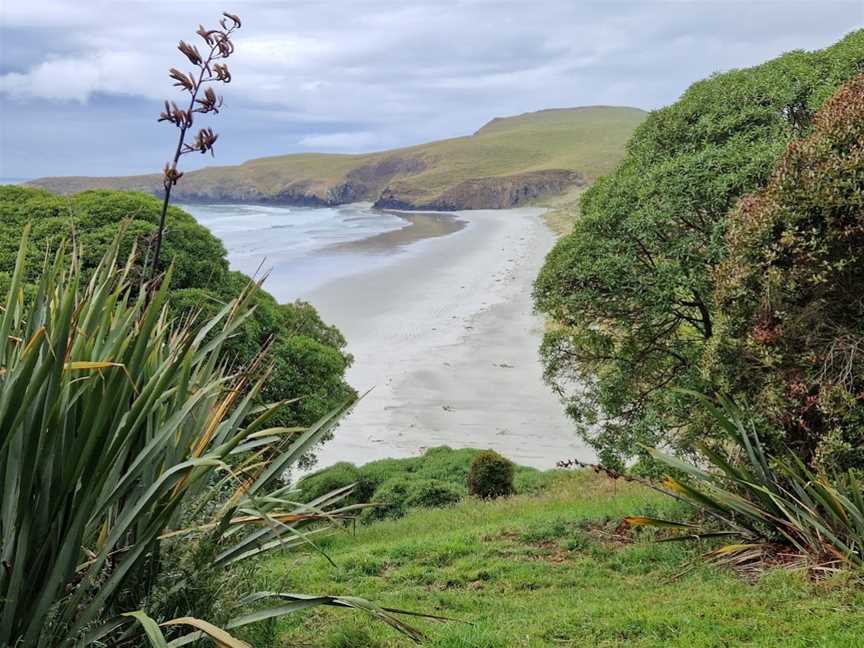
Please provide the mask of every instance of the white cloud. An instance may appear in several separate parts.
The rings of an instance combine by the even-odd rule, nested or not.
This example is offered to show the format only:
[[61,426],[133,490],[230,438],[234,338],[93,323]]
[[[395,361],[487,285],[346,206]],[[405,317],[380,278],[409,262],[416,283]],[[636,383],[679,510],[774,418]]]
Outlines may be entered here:
[[41,99],[85,102],[95,93],[159,97],[151,91],[157,88],[153,78],[154,71],[144,53],[135,51],[104,51],[78,57],[59,57],[38,63],[25,73],[11,72],[0,76],[0,91],[16,99]]

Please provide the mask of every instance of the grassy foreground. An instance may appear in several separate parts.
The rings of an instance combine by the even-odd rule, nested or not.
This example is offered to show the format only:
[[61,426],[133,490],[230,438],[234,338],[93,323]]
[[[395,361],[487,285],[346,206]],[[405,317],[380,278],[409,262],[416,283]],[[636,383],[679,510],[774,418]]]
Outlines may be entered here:
[[[428,645],[443,648],[496,648],[508,646],[665,646],[712,647],[728,646],[861,647],[864,634],[864,591],[848,575],[814,583],[801,574],[775,569],[751,584],[729,572],[713,569],[693,560],[704,548],[694,544],[652,542],[649,535],[634,537],[616,531],[621,516],[637,513],[662,514],[670,505],[654,493],[632,484],[616,483],[590,473],[562,474],[544,494],[489,502],[466,500],[450,508],[415,510],[402,519],[358,528],[356,533],[331,536],[320,543],[337,567],[314,552],[271,557],[261,568],[261,588],[366,596],[382,605],[442,614],[472,623],[417,622],[429,635]],[[341,648],[377,648],[412,645],[406,639],[359,613],[321,609],[279,620],[277,645]]]

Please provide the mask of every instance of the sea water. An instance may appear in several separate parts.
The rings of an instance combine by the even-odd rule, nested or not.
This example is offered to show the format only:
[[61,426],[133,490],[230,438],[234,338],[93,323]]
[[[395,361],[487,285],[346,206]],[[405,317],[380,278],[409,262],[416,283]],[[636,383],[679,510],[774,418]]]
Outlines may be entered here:
[[360,250],[352,251],[344,244],[363,240],[376,235],[404,228],[409,224],[397,215],[374,209],[369,204],[359,203],[333,207],[297,207],[238,204],[179,204],[224,243],[232,268],[253,276],[270,273],[264,287],[281,302],[292,301],[303,297],[328,282],[388,263],[388,255],[374,254]]

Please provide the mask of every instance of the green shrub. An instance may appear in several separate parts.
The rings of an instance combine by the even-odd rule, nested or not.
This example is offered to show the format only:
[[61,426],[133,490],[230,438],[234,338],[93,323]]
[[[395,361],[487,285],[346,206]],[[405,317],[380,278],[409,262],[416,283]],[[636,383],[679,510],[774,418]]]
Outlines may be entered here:
[[[248,366],[267,342],[273,340],[269,356],[274,364],[273,376],[262,388],[258,404],[301,398],[278,411],[270,421],[271,425],[287,427],[313,425],[320,417],[356,395],[343,377],[353,358],[346,351],[346,341],[337,328],[325,324],[311,305],[303,302],[280,304],[263,289],[250,296],[253,312],[223,346],[224,357],[237,366]],[[145,275],[143,264],[158,225],[161,201],[142,193],[91,189],[71,196],[57,196],[41,190],[4,184],[0,188],[0,274],[10,273],[14,267],[23,224],[33,224],[27,247],[28,266],[24,279],[32,285],[38,281],[40,262],[48,247],[55,249],[61,240],[74,237],[83,244],[82,261],[85,278],[92,272],[126,221],[119,243],[119,257],[126,258],[136,243],[139,254],[132,265],[131,278],[141,280]],[[250,279],[239,272],[229,270],[225,249],[221,242],[184,210],[173,206],[169,207],[162,259],[175,263],[169,300],[175,316],[198,311],[202,322],[212,317],[244,290]],[[0,287],[9,281],[0,277]]]
[[298,486],[301,490],[301,498],[303,502],[308,502],[328,493],[352,484],[356,484],[350,496],[346,501],[353,504],[370,502],[376,486],[361,473],[357,467],[347,462],[341,462],[327,468],[304,477],[299,481]]
[[457,502],[465,495],[464,491],[442,480],[427,479],[411,481],[406,500],[406,506],[410,508],[419,507],[431,508],[448,506]]
[[489,450],[478,453],[472,462],[467,478],[467,486],[470,494],[484,499],[511,495],[514,491],[513,481],[515,468],[513,463],[496,452]]
[[364,465],[360,468],[364,476],[377,487],[393,478],[415,474],[422,462],[422,457],[415,458],[395,459],[387,459],[377,460]]
[[375,505],[363,511],[360,519],[366,523],[378,520],[399,518],[405,515],[407,508],[407,500],[411,485],[410,480],[404,477],[395,477],[381,485],[375,492],[371,501]]
[[[429,449],[421,456],[401,459],[382,459],[358,467],[347,462],[338,463],[306,476],[297,484],[303,490],[302,499],[308,501],[327,492],[356,482],[357,486],[349,501],[353,503],[377,502],[382,505],[375,510],[365,512],[360,518],[367,522],[380,519],[399,517],[411,508],[445,506],[456,502],[467,494],[466,484],[472,463],[482,451],[475,449],[454,449],[443,446]],[[558,478],[557,471],[543,471],[523,466],[513,466],[512,487],[508,492],[538,494],[548,489]]]
[[474,448],[454,449],[447,446],[441,446],[426,450],[418,467],[417,474],[425,478],[441,480],[456,484],[464,485],[471,463],[480,451]]
[[460,500],[464,495],[464,491],[458,487],[440,480],[420,479],[415,479],[405,476],[399,476],[390,479],[377,488],[372,497],[370,502],[376,505],[366,509],[361,516],[361,520],[366,523],[386,519],[394,519],[404,516],[410,508],[419,507],[437,507],[450,505]]

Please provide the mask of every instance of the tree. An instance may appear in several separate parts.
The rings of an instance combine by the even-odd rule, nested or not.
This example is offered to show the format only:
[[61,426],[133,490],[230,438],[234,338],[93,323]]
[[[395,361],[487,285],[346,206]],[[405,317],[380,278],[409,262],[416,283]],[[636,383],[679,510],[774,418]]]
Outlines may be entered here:
[[809,131],[812,116],[834,90],[864,67],[864,31],[856,31],[828,49],[812,53],[792,52],[754,68],[716,75],[691,86],[677,103],[653,113],[636,131],[620,168],[588,189],[582,201],[582,215],[571,234],[560,241],[548,257],[535,286],[535,305],[558,324],[546,335],[541,350],[547,379],[561,395],[581,435],[597,450],[602,461],[614,466],[639,453],[640,445],[668,445],[684,450],[711,425],[676,388],[710,389],[701,360],[716,331],[713,300],[713,271],[726,255],[726,215],[740,197],[764,185],[789,142]]
[[790,145],[765,189],[741,200],[730,217],[726,236],[728,256],[714,274],[718,329],[707,365],[722,388],[758,405],[778,445],[789,445],[803,460],[829,472],[864,467],[864,75],[859,75],[834,94],[814,117],[812,134]]

